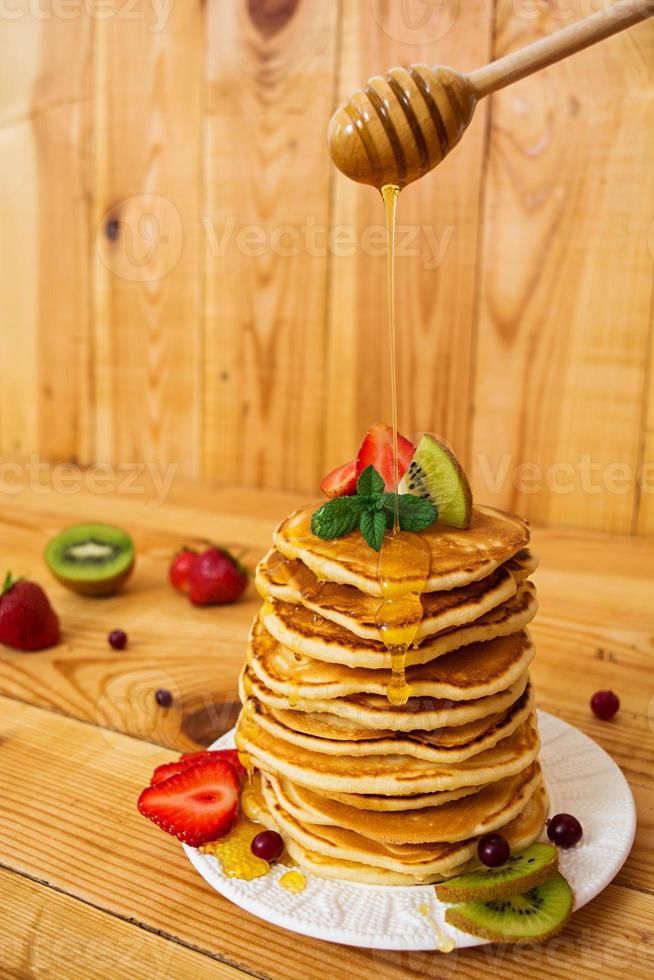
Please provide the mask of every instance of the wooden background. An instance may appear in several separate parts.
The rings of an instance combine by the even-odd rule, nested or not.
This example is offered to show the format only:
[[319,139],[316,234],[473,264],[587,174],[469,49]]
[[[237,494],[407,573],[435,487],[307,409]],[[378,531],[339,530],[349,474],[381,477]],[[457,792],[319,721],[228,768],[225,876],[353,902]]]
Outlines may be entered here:
[[[351,184],[332,168],[325,147],[325,126],[336,103],[369,76],[394,64],[426,61],[470,69],[598,8],[599,1],[371,0],[117,0],[113,3],[59,3],[11,4],[0,16],[0,453],[86,462],[178,464],[179,475],[312,492],[325,469],[351,456],[370,421],[389,415],[385,330],[384,257],[379,240],[381,205],[373,190]],[[654,22],[612,39],[483,103],[461,145],[439,170],[402,194],[399,209],[403,253],[398,260],[402,428],[409,433],[426,427],[445,435],[469,465],[479,497],[521,510],[539,522],[633,533],[654,532],[654,405],[652,359],[654,256]]]

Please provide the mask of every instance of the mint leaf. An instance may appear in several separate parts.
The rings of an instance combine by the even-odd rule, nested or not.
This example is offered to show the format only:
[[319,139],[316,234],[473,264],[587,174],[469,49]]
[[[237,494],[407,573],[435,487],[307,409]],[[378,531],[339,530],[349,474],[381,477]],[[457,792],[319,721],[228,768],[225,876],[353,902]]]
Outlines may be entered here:
[[[410,494],[399,494],[398,502],[400,529],[406,531],[421,531],[428,527],[436,521],[438,514],[436,506],[429,500]],[[384,496],[384,506],[387,526],[392,527],[394,519],[395,507],[395,494],[387,492]]]
[[383,494],[385,487],[385,481],[371,464],[363,470],[357,482],[357,495],[360,497],[373,497]]
[[384,512],[375,508],[367,508],[361,511],[359,526],[362,534],[369,546],[376,551],[380,551],[382,546],[386,527],[386,521]]
[[356,497],[346,496],[329,500],[318,509],[312,516],[311,527],[312,533],[324,540],[330,540],[347,535],[356,528],[359,522],[361,511],[361,503]]

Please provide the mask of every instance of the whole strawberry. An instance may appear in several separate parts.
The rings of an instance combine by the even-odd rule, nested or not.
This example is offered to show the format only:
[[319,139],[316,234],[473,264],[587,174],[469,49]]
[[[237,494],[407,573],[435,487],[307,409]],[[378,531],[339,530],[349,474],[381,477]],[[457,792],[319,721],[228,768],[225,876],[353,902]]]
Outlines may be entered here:
[[58,643],[60,638],[59,620],[42,588],[37,584],[20,579],[15,581],[9,572],[6,577],[0,593],[0,643],[24,651],[34,651],[44,649]]
[[229,603],[238,599],[246,588],[248,578],[246,569],[227,551],[214,546],[195,556],[189,574],[189,598],[194,605],[205,605]]
[[171,584],[178,590],[185,593],[189,592],[189,577],[192,564],[197,554],[194,550],[185,547],[176,554],[171,564],[169,571],[169,579]]

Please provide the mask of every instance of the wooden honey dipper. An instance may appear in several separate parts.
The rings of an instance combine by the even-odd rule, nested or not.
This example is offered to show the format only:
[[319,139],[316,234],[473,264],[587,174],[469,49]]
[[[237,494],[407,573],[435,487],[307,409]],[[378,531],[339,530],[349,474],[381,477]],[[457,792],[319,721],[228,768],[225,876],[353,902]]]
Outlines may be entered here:
[[485,96],[654,15],[654,0],[621,0],[610,8],[596,13],[466,75],[443,65],[433,68],[418,64],[407,68],[392,68],[386,76],[370,78],[365,89],[355,91],[333,115],[328,128],[329,151],[335,164],[350,179],[378,187],[389,184],[405,186],[434,168],[457,144],[470,122],[477,102]]

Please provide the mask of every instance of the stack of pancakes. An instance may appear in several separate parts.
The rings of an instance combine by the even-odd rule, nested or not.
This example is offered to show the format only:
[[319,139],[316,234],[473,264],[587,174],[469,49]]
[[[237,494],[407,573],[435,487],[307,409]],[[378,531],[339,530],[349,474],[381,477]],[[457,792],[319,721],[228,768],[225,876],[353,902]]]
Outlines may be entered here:
[[318,875],[370,883],[398,885],[434,882],[459,873],[475,853],[479,835],[499,830],[517,850],[538,837],[546,816],[547,800],[538,759],[539,739],[528,669],[535,650],[526,627],[538,608],[533,584],[527,580],[538,564],[528,548],[529,528],[523,520],[490,508],[475,508],[470,528],[459,530],[436,524],[420,534],[431,554],[429,574],[422,594],[423,618],[405,660],[409,697],[404,705],[390,704],[386,692],[391,680],[391,655],[381,640],[377,621],[381,597],[377,556],[357,531],[336,541],[323,541],[310,532],[312,508],[294,513],[275,530],[274,546],[257,568],[256,585],[265,602],[251,630],[247,662],[241,678],[242,709],[235,742],[254,775],[242,799],[245,814],[282,833],[290,857]]

